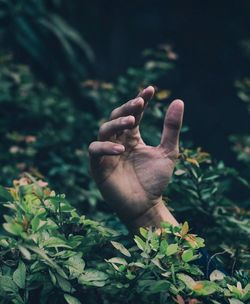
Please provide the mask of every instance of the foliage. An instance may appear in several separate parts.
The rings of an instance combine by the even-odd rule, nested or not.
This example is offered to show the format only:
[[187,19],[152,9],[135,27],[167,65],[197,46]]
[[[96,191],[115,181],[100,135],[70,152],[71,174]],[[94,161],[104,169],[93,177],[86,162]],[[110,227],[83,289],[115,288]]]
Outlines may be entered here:
[[197,262],[201,256],[200,248],[204,246],[204,239],[190,233],[187,222],[177,228],[163,222],[161,230],[140,229],[140,234],[135,236],[133,245],[126,237],[117,235],[117,232],[99,223],[80,216],[76,210],[66,199],[64,195],[57,194],[49,189],[46,183],[27,175],[14,182],[14,188],[0,188],[0,200],[10,211],[5,217],[4,228],[7,234],[0,237],[0,257],[0,303],[37,303],[37,298],[40,297],[40,303],[117,303],[135,303],[139,299],[144,303],[247,303],[250,297],[250,287],[247,273],[239,272],[233,278],[217,270],[213,271],[208,278],[204,273],[204,269]]
[[[238,160],[244,162],[249,168],[250,164],[250,136],[247,134],[240,134],[235,135],[230,135],[230,139],[234,144],[233,149],[237,154],[237,156]],[[248,112],[250,115],[250,80],[249,75],[248,75],[243,78],[239,79],[235,82],[235,86],[237,90],[238,96],[241,101],[245,103]],[[248,60],[250,59],[250,40],[245,40],[247,41],[243,41],[242,46]]]
[[[180,155],[171,184],[168,188],[167,194],[174,202],[170,204],[182,219],[186,218],[193,223],[194,230],[205,237],[208,247],[212,251],[217,251],[219,245],[222,250],[219,255],[230,257],[231,262],[233,257],[235,259],[233,265],[228,261],[226,264],[230,271],[229,267],[235,268],[235,262],[240,263],[244,263],[246,268],[249,269],[249,250],[250,214],[247,206],[249,206],[249,200],[244,202],[240,201],[236,201],[230,198],[230,189],[237,186],[249,192],[249,185],[247,181],[243,179],[235,169],[226,167],[222,161],[218,162],[214,161],[209,154],[199,148],[195,150],[184,149]],[[232,245],[232,239],[234,239],[234,243]]]
[[[0,81],[0,87],[1,91],[0,100],[1,110],[0,135],[1,141],[0,145],[1,149],[0,157],[1,175],[0,179],[6,185],[11,185],[13,179],[22,172],[27,171],[37,175],[45,174],[48,179],[53,180],[53,186],[57,188],[63,187],[70,196],[74,196],[74,201],[80,202],[85,200],[88,194],[83,188],[88,186],[90,181],[87,163],[87,155],[86,148],[93,135],[93,130],[98,122],[93,118],[94,114],[84,112],[77,109],[69,98],[64,97],[62,93],[57,89],[48,87],[36,80],[27,66],[13,64],[11,60],[8,56],[2,56],[1,60]],[[93,201],[96,195],[96,190],[93,194]]]
[[[249,134],[232,134],[229,139],[233,144],[233,151],[237,154],[237,158],[240,162],[244,163],[244,168],[242,171],[248,180],[250,177],[250,138]],[[248,114],[250,114],[250,80],[249,73],[243,77],[235,82],[235,86],[237,90],[237,94],[240,101],[244,103],[246,107]],[[241,44],[246,57],[249,62],[250,56],[250,41],[245,39]]]
[[33,67],[42,74],[44,79],[55,85],[56,84],[62,88],[73,83],[75,90],[79,83],[79,79],[87,76],[94,61],[94,56],[90,47],[75,28],[71,26],[55,11],[49,11],[45,0],[33,1],[0,0],[0,5],[1,43],[5,50],[12,50],[17,58],[25,58],[29,63]]

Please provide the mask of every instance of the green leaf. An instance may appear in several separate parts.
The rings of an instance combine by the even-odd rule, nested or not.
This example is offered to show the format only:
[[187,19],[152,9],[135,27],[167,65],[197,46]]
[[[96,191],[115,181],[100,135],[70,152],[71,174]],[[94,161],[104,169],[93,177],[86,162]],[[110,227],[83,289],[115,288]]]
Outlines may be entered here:
[[23,231],[23,229],[22,225],[21,225],[17,223],[4,223],[3,226],[5,230],[11,234],[15,235],[20,236]]
[[184,282],[186,286],[190,289],[194,289],[193,288],[196,283],[190,276],[180,273],[181,274],[177,274],[177,278],[183,282]]
[[[0,276],[0,291],[7,292],[7,293],[16,294],[18,293],[18,288],[17,286],[12,279],[8,276],[4,275],[5,276],[1,275]],[[0,293],[1,295],[1,292]]]
[[193,255],[193,250],[191,249],[187,249],[189,250],[185,250],[182,254],[182,256],[181,256],[183,261],[186,262],[192,261],[194,256]]
[[98,287],[102,287],[105,285],[105,281],[106,281],[108,277],[106,273],[93,269],[88,269],[88,270],[83,273],[85,274],[80,275],[80,277],[78,279],[79,284],[86,285],[94,286]]
[[148,231],[144,228],[142,226],[139,230],[141,235],[146,239],[148,235]]
[[163,268],[159,260],[160,259],[155,258],[151,260],[152,263],[160,269],[164,271],[165,271],[167,270]]
[[170,244],[167,248],[166,255],[169,256],[173,255],[174,254],[178,251],[178,244]]
[[30,253],[24,246],[18,245],[18,249],[19,249],[23,257],[28,260],[31,260],[31,254]]
[[126,260],[122,258],[118,257],[113,257],[113,258],[106,260],[108,262],[113,264],[113,263],[115,264],[126,265],[128,264]]
[[84,272],[85,273],[80,276],[81,280],[88,281],[99,281],[106,280],[108,278],[107,274],[101,271],[100,271],[93,269],[88,269],[88,270]]
[[113,241],[111,241],[111,244],[124,255],[128,257],[131,257],[131,255],[129,251],[120,243]]
[[72,292],[73,290],[73,289],[70,282],[69,281],[58,274],[55,274],[57,281],[58,284],[61,289],[66,292]]
[[47,264],[56,270],[58,274],[62,276],[62,277],[66,279],[68,278],[67,276],[61,267],[48,256],[44,250],[45,249],[38,248],[40,247],[30,245],[26,245],[26,247],[32,251],[40,256],[44,261]]
[[39,230],[42,227],[47,224],[47,221],[44,221],[39,218],[39,216],[35,216],[31,221],[32,230],[35,232]]
[[140,250],[145,251],[146,247],[146,244],[140,237],[136,236],[135,235],[134,240]]
[[66,248],[71,249],[71,246],[67,245],[65,241],[57,237],[50,237],[49,239],[43,242],[43,246],[48,248],[52,247],[57,248]]
[[68,267],[70,274],[71,278],[75,278],[79,276],[79,275],[83,273],[85,267],[85,263],[83,259],[82,258],[82,254],[80,253],[77,254],[71,257],[65,262],[65,266]]
[[198,295],[202,296],[206,296],[210,295],[214,293],[218,290],[218,285],[217,287],[216,283],[209,281],[205,281],[206,280],[202,281],[197,281],[195,285],[193,287],[194,292]]
[[233,299],[228,299],[229,303],[232,304],[245,304],[243,302],[237,299],[231,298]]
[[188,233],[189,229],[189,227],[188,222],[184,222],[183,226],[182,224],[181,232],[180,232],[182,237],[186,235]]
[[25,264],[21,261],[20,261],[17,269],[14,271],[13,276],[13,280],[17,285],[19,288],[23,289],[25,288],[26,274],[26,268]]
[[154,293],[167,292],[169,288],[170,284],[171,283],[165,280],[159,280],[151,284],[150,289],[150,293]]
[[81,304],[81,302],[76,298],[68,294],[64,294],[64,297],[67,303],[70,304]]
[[55,284],[56,286],[56,282],[57,282],[55,274],[49,269],[49,273],[51,280],[54,286]]
[[165,239],[161,241],[160,246],[160,253],[164,254],[165,255],[167,250],[168,244],[168,243]]
[[13,202],[13,198],[9,192],[8,190],[1,186],[0,187],[0,202],[9,202],[7,201]]

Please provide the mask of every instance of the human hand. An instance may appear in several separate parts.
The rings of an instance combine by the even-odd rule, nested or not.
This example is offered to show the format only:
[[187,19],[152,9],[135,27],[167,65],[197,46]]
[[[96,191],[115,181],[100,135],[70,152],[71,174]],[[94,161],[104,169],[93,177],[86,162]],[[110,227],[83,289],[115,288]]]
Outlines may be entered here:
[[182,123],[184,108],[184,103],[180,100],[176,100],[171,103],[166,113],[162,135],[161,142],[158,146],[154,147],[146,145],[140,135],[139,126],[145,108],[148,101],[154,96],[154,88],[150,85],[140,93],[137,98],[131,100],[112,111],[109,121],[105,122],[100,128],[98,141],[92,142],[89,147],[90,158],[92,173],[99,189],[107,203],[116,211],[118,215],[130,228],[135,229],[141,226],[154,225],[159,225],[160,221],[166,220],[173,224],[177,224],[177,222],[167,209],[162,200],[162,194],[172,175],[179,149],[179,135]]

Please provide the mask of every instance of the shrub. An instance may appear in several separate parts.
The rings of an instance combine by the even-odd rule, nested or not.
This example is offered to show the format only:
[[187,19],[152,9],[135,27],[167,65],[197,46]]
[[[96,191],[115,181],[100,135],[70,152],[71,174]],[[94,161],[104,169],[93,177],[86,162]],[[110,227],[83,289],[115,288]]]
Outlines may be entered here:
[[28,1],[1,0],[0,5],[0,20],[1,30],[0,28],[1,49],[7,50],[11,50],[19,60],[28,62],[44,80],[54,85],[58,85],[62,88],[70,88],[70,84],[77,91],[79,84],[79,80],[87,76],[94,61],[94,56],[90,47],[78,31],[74,28],[58,13],[59,9],[48,9],[52,4],[51,2],[57,2],[58,5],[60,1],[46,1],[42,0],[36,1]]
[[6,232],[0,239],[0,303],[37,303],[38,297],[41,303],[134,303],[140,301],[144,303],[200,303],[228,303],[235,304],[246,303],[250,298],[250,287],[248,275],[242,272],[237,272],[233,278],[216,269],[208,277],[205,269],[197,263],[201,257],[200,248],[204,247],[204,240],[196,235],[190,233],[187,222],[177,227],[173,227],[166,223],[162,223],[162,228],[157,230],[141,228],[139,235],[134,236],[134,243],[127,237],[101,223],[90,220],[81,215],[77,211],[66,199],[64,195],[57,194],[49,189],[46,183],[27,175],[19,180],[14,181],[14,188],[0,188],[0,201],[11,211],[4,216],[5,220],[3,226]]

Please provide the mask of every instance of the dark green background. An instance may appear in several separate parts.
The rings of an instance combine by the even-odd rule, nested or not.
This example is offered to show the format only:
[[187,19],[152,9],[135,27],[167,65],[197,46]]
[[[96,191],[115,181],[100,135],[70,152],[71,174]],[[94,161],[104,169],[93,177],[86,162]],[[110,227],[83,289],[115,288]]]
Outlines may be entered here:
[[[191,136],[196,145],[200,145],[210,152],[218,159],[223,159],[230,164],[235,164],[228,139],[229,134],[238,133],[247,133],[250,129],[249,119],[244,105],[237,98],[234,83],[237,78],[243,77],[249,73],[249,62],[246,58],[241,46],[241,42],[249,38],[250,22],[249,14],[250,8],[250,1],[188,1],[87,1],[75,0],[73,1],[47,1],[48,12],[56,12],[65,18],[72,26],[78,30],[93,49],[95,56],[95,64],[90,66],[88,70],[88,77],[95,77],[106,80],[113,80],[130,66],[138,66],[142,63],[141,52],[147,48],[153,48],[162,43],[168,43],[172,44],[179,57],[176,63],[175,73],[171,79],[167,79],[163,85],[170,88],[172,92],[171,98],[182,98],[186,103],[185,123],[191,128]],[[45,67],[29,61],[29,56],[17,47],[15,55],[24,61],[33,65],[36,72],[49,83],[54,83]],[[47,45],[48,50],[53,47],[53,38]],[[131,92],[132,97],[136,92]]]

